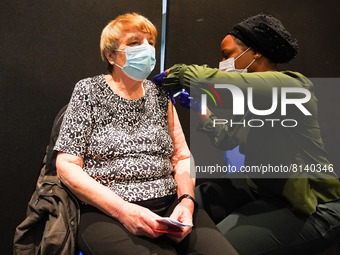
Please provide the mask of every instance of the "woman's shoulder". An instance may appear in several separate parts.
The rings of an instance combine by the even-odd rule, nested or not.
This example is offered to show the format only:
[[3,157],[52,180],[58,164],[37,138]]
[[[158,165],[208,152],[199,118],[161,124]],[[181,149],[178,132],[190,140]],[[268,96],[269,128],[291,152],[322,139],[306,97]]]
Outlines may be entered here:
[[248,78],[260,78],[260,79],[269,81],[272,83],[277,83],[277,86],[294,87],[313,87],[312,83],[307,77],[300,73],[295,71],[286,70],[284,71],[269,71],[261,72],[247,73],[243,75],[248,75]]
[[76,83],[76,86],[82,86],[84,87],[89,86],[95,84],[102,84],[104,79],[104,75],[103,74],[99,74],[101,75],[98,75],[91,77],[84,78],[80,80]]
[[289,70],[285,70],[285,71],[278,72],[284,75],[287,75],[293,78],[306,78],[306,76],[305,76],[299,72]]
[[163,86],[156,85],[153,81],[147,80],[145,80],[144,83],[145,88],[150,89],[150,90],[159,94],[169,95],[168,94],[168,90]]
[[297,82],[303,87],[312,87],[313,85],[310,79],[308,78],[304,75],[298,72],[294,71],[293,71],[288,70],[279,72],[287,77],[291,78],[295,81],[293,82]]
[[169,98],[169,93],[167,89],[163,86],[156,85],[155,83],[149,80],[146,80],[144,81],[145,91],[148,96],[148,97],[161,103],[162,105],[163,103],[165,107],[167,107]]
[[104,87],[105,82],[104,84],[105,79],[103,74],[95,76],[84,78],[80,80],[75,84],[74,91],[80,91],[89,93],[92,91],[94,91]]
[[151,88],[154,89],[158,87],[153,81],[149,80],[144,80],[144,82],[143,82],[145,87],[147,88]]

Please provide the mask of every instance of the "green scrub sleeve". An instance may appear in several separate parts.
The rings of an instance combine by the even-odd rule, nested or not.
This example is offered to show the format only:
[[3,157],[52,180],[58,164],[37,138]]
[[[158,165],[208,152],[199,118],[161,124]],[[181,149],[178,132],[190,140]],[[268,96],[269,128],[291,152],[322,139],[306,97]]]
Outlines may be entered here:
[[215,125],[214,127],[214,120],[218,120],[214,113],[211,113],[211,114],[204,124],[202,126],[200,130],[200,131],[205,133],[210,139],[214,146],[221,150],[226,150],[231,149],[237,146],[236,140],[234,143],[230,135],[229,129],[228,125]]
[[190,82],[197,78],[221,78],[226,77],[225,73],[224,73],[217,69],[210,68],[206,65],[193,65],[177,64],[171,67],[168,76],[164,80],[164,86],[173,91],[177,91],[183,88],[189,90]]
[[176,92],[184,88],[183,84],[180,79],[180,72],[182,77],[184,72],[187,66],[188,65],[182,64],[176,64],[170,68],[169,74],[164,79],[164,86],[168,89]]
[[[168,76],[164,80],[164,86],[169,90],[176,92],[184,88],[191,93],[190,86],[195,87],[203,82],[212,86],[213,86],[217,83],[224,84],[232,84],[242,91],[245,96],[248,92],[248,88],[252,88],[253,97],[261,104],[257,107],[262,107],[267,105],[271,106],[273,95],[273,88],[288,87],[303,87],[311,90],[312,84],[308,79],[299,73],[288,71],[281,72],[273,71],[248,73],[228,72],[223,72],[215,68],[210,68],[206,65],[194,65],[176,64],[170,68]],[[230,94],[227,89],[221,90],[218,91],[223,103],[228,109],[231,104],[231,99]],[[305,96],[301,93],[291,93],[291,95],[297,98]],[[223,102],[223,96],[225,100]]]
[[[210,68],[206,65],[193,65],[177,64],[170,68],[168,76],[164,80],[164,86],[168,89],[177,92],[184,87],[195,98],[200,98],[201,90],[190,90],[190,86],[196,87],[196,80],[198,85],[203,78],[206,83],[211,82],[211,87],[216,83],[234,85],[236,89],[241,90],[244,96],[243,99],[245,103],[250,89],[251,89],[256,106],[259,109],[269,109],[273,104],[274,96],[273,94],[274,88],[279,89],[283,87],[301,88],[305,88],[312,92],[312,100],[304,105],[314,114],[314,102],[313,85],[306,77],[296,72],[286,71],[280,72],[274,71],[249,73],[223,72],[215,68]],[[214,120],[218,119],[212,114],[203,127],[203,131],[207,133],[216,147],[226,149],[232,149],[234,145],[237,141],[232,141],[228,138],[233,136],[232,132],[228,129],[228,125],[214,125]],[[218,91],[221,101],[221,105],[214,105],[222,108],[233,109],[239,105],[234,105],[233,97],[228,89],[219,89]],[[294,98],[304,97],[305,93],[295,92],[290,92],[289,95]],[[208,106],[214,106],[209,96],[208,98]],[[290,113],[294,117],[297,111]],[[250,113],[245,111],[245,115]],[[308,122],[312,121],[311,117]]]
[[176,91],[180,90],[184,88],[188,90],[190,86],[190,82],[196,81],[194,79],[205,78],[203,79],[210,78],[221,78],[230,77],[230,73],[228,74],[224,73],[219,70],[215,68],[210,68],[206,65],[192,65],[178,64],[171,67],[168,76],[164,80],[164,86],[171,90]]

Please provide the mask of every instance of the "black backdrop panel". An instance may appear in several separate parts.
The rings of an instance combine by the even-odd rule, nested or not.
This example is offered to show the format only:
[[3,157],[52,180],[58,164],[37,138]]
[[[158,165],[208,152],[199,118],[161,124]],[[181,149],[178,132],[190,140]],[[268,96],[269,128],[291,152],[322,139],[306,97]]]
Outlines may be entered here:
[[[60,108],[68,102],[75,83],[80,79],[106,72],[106,65],[100,60],[99,39],[102,28],[117,15],[135,11],[148,17],[156,26],[160,35],[161,23],[161,0],[140,1],[136,0],[85,0],[37,0],[33,1],[3,0],[0,3],[0,48],[1,52],[0,69],[0,120],[1,204],[1,215],[0,254],[10,254],[12,240],[15,227],[24,219],[26,205],[34,188],[54,117]],[[169,67],[176,63],[186,63],[207,64],[216,68],[220,59],[219,45],[231,25],[249,16],[261,12],[270,13],[282,20],[289,31],[299,39],[301,50],[297,58],[290,63],[289,69],[299,71],[310,77],[339,77],[339,33],[334,33],[339,27],[338,11],[339,7],[339,0],[324,1],[310,0],[306,6],[306,1],[280,1],[276,0],[240,1],[169,0],[166,66]],[[317,87],[320,105],[320,123],[323,129],[323,136],[331,159],[339,166],[339,137],[337,133],[340,128],[337,97],[340,93],[339,86],[333,85],[329,88]],[[178,108],[187,138],[189,133],[188,111]],[[159,59],[160,39],[159,35],[157,47],[157,54]],[[157,73],[159,69],[158,64],[153,74]]]
[[[311,0],[307,1],[298,1],[292,0],[280,1],[276,0],[236,1],[216,0],[212,1],[198,0],[170,0],[169,7],[167,38],[166,67],[170,67],[175,63],[196,64],[207,64],[211,67],[217,67],[221,59],[220,46],[221,41],[233,25],[250,16],[262,13],[270,14],[280,19],[290,33],[298,39],[300,51],[296,58],[288,64],[278,66],[282,70],[292,70],[300,72],[308,77],[339,77],[340,64],[339,57],[340,34],[336,32],[340,26],[339,12],[340,8],[340,2],[336,0],[326,1]],[[335,166],[340,167],[340,158],[338,154],[340,150],[340,137],[338,133],[340,129],[340,117],[339,108],[340,84],[322,86],[318,84],[316,88],[316,94],[319,100],[319,117],[323,138],[331,161]],[[200,143],[194,142],[190,148],[198,165],[202,162],[221,162],[224,153],[213,148],[207,137],[200,135]],[[189,112],[177,105],[176,107],[181,117],[181,122],[186,134],[186,138],[189,139]],[[194,128],[190,132],[196,132]]]
[[[36,0],[32,1],[2,0],[0,4],[0,48],[1,52],[0,69],[0,133],[1,147],[0,151],[1,173],[1,215],[0,254],[10,254],[11,245],[15,228],[25,217],[26,205],[34,189],[40,166],[49,137],[54,118],[60,108],[68,102],[75,83],[80,79],[106,72],[106,64],[100,60],[99,42],[101,31],[108,22],[121,14],[128,12],[137,12],[149,18],[156,26],[160,35],[161,23],[161,1],[157,0],[142,1],[134,0],[103,0],[99,1],[91,0],[82,1],[78,0]],[[159,57],[160,45],[159,35],[157,47],[157,54]],[[160,72],[158,65],[153,74]]]

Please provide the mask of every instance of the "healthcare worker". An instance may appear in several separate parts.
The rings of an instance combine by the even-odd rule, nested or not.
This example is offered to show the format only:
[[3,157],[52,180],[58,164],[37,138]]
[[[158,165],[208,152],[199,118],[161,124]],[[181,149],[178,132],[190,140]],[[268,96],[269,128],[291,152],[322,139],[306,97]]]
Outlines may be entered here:
[[[227,123],[222,121],[206,108],[206,114],[201,115],[202,125],[201,130],[209,136],[214,145],[223,150],[233,149],[238,145],[241,153],[245,154],[244,172],[248,175],[247,183],[255,198],[250,200],[239,201],[239,206],[219,219],[218,227],[240,254],[313,254],[337,241],[340,235],[340,183],[335,173],[336,169],[328,160],[321,136],[317,110],[318,102],[315,96],[312,82],[300,73],[289,71],[278,71],[277,64],[286,63],[293,59],[298,52],[297,40],[293,38],[280,21],[270,15],[260,14],[243,21],[234,26],[221,43],[221,50],[223,57],[218,70],[206,66],[178,64],[173,66],[164,74],[156,77],[156,81],[175,93],[186,87],[194,98],[200,98],[199,88],[214,88],[221,99],[221,107],[233,109],[234,118]],[[220,188],[216,188],[216,183],[207,182],[201,185],[201,189],[207,211],[211,209],[210,201],[220,201],[219,207],[227,207],[234,194],[225,192],[223,185],[229,183],[225,180],[219,180]],[[202,106],[195,100],[190,100],[197,112]],[[260,169],[266,167],[272,171],[258,173],[251,169]],[[237,105],[237,101],[248,95],[249,99]],[[228,84],[233,86],[226,87],[222,85],[213,87],[217,83]],[[286,104],[279,104],[287,97]]]

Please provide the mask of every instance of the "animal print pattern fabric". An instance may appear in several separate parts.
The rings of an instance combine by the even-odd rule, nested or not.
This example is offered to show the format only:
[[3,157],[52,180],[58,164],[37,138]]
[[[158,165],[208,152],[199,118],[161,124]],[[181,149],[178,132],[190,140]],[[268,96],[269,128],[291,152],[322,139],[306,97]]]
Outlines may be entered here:
[[84,171],[97,181],[108,187],[122,198],[130,202],[147,200],[175,194],[177,186],[173,176],[173,169],[170,159],[173,152],[173,143],[169,133],[167,121],[168,97],[167,92],[150,81],[144,81],[144,87],[145,93],[143,97],[136,100],[125,99],[115,94],[106,81],[104,75],[83,79],[77,83],[74,90],[62,124],[59,136],[54,149],[84,158]]

